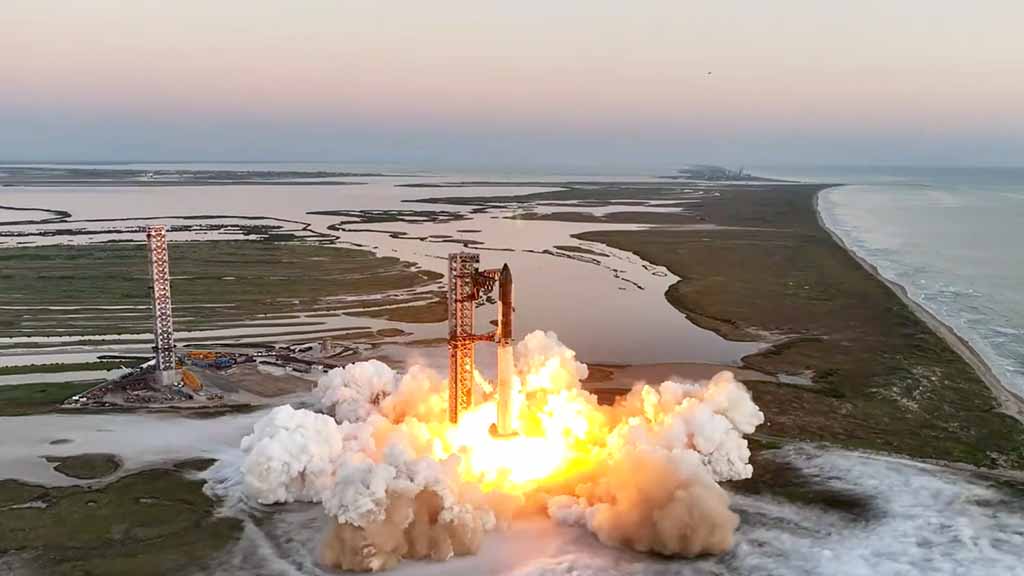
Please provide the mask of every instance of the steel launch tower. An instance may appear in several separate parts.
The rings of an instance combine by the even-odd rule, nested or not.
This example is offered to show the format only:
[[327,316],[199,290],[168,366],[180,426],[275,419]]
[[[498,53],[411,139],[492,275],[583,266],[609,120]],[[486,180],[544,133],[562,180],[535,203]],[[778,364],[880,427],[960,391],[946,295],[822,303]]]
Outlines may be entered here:
[[154,225],[147,228],[147,238],[152,286],[152,292],[154,319],[154,350],[158,377],[161,384],[172,385],[177,383],[176,362],[173,330],[166,230],[163,225]]
[[[452,423],[458,423],[459,414],[471,408],[473,403],[474,367],[474,347],[477,342],[494,340],[498,345],[498,414],[495,432],[500,435],[512,434],[511,400],[513,368],[512,343],[513,288],[511,271],[506,263],[501,269],[478,270],[479,254],[459,252],[449,254],[448,281],[449,338],[449,418]],[[499,303],[498,326],[495,332],[479,335],[474,333],[474,312],[477,301],[491,292],[496,284],[499,288]]]
[[472,405],[472,392],[474,380],[474,346],[477,340],[474,334],[474,309],[477,293],[474,280],[476,275],[479,258],[478,254],[461,252],[449,254],[448,278],[449,376],[449,418],[452,423],[457,423],[459,413],[469,409]]

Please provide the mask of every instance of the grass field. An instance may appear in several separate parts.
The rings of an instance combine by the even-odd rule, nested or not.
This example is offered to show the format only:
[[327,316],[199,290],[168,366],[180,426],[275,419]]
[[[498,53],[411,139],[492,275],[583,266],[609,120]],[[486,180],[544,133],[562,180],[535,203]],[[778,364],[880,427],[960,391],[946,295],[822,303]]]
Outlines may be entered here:
[[[136,473],[99,487],[43,487],[10,480],[0,480],[0,557],[33,573],[52,575],[151,575],[193,572],[239,536],[240,520],[216,516],[216,503],[202,491],[203,481],[190,479],[181,471],[174,469],[154,469]],[[22,506],[30,503],[40,503],[46,506]]]
[[0,386],[0,416],[17,416],[49,412],[53,410],[65,400],[97,385],[101,381],[84,381],[82,382],[43,383],[32,383]]
[[91,480],[104,478],[113,474],[121,468],[121,461],[116,455],[105,453],[89,453],[70,456],[45,456],[46,461],[55,465],[54,470],[68,477],[83,480]]
[[1011,417],[996,411],[998,404],[986,385],[967,363],[905,305],[893,291],[865,270],[819,226],[813,203],[816,190],[809,187],[748,189],[725,190],[694,208],[716,225],[742,228],[705,229],[665,228],[617,232],[603,231],[580,234],[581,239],[605,243],[664,266],[681,279],[666,291],[666,299],[694,322],[734,340],[758,340],[767,332],[798,337],[744,359],[744,364],[763,371],[790,373],[813,372],[813,387],[762,382],[751,383],[760,405],[767,410],[770,434],[986,466],[1024,467],[1024,427]]
[[[444,309],[445,303],[436,290],[426,290],[440,279],[440,275],[395,258],[377,256],[368,251],[326,245],[246,241],[207,241],[169,244],[176,330],[192,330],[268,326],[314,328],[322,324],[317,318],[299,319],[301,313],[339,316],[352,308],[400,304],[392,309],[406,321],[416,322],[424,305]],[[90,336],[145,333],[151,330],[148,265],[145,245],[138,243],[0,248],[0,280],[5,298],[0,311],[0,337],[75,336],[87,341]],[[404,303],[416,307],[415,314],[401,310]],[[397,297],[385,294],[396,291],[413,291]]]
[[55,364],[35,364],[8,366],[0,366],[0,376],[27,374],[55,373],[85,371],[104,371],[117,369],[122,367],[131,368],[142,364],[146,359],[102,360],[86,362]]

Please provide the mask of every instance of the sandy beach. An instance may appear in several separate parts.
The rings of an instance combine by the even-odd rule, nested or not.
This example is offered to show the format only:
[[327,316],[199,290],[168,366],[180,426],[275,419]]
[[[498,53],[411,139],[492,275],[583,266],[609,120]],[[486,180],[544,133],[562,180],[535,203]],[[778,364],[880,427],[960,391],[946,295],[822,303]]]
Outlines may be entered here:
[[938,318],[926,308],[912,298],[904,286],[890,280],[880,273],[876,267],[856,253],[833,231],[828,227],[821,216],[820,191],[815,197],[815,210],[818,216],[818,222],[822,229],[827,230],[833,241],[841,246],[866,270],[891,289],[904,303],[916,315],[968,363],[988,386],[1000,403],[1002,411],[1024,423],[1024,399],[1016,394],[1002,383],[979,353],[961,336],[952,328]]

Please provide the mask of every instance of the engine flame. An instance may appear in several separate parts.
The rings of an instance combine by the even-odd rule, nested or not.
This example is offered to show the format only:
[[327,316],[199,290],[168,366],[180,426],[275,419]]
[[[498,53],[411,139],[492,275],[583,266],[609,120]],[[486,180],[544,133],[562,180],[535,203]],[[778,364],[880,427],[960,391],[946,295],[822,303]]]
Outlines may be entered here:
[[[549,483],[558,483],[577,473],[592,468],[597,457],[592,436],[593,431],[603,429],[603,416],[580,399],[574,399],[565,393],[537,393],[535,399],[518,409],[515,420],[519,434],[509,437],[493,437],[488,430],[496,418],[497,408],[494,399],[478,405],[463,415],[458,424],[445,431],[442,441],[437,443],[434,456],[440,460],[454,453],[460,456],[459,474],[463,480],[479,485],[484,491],[496,491],[511,494],[523,494]],[[541,405],[534,412],[533,404]]]

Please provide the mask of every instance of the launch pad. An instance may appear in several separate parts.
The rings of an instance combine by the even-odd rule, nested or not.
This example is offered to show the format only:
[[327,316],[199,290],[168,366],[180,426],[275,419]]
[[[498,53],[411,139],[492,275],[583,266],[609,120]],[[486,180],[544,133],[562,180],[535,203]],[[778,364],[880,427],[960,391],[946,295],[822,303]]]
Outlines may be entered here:
[[[449,421],[457,424],[460,413],[472,408],[475,367],[474,351],[476,342],[493,342],[497,344],[498,366],[497,399],[498,415],[493,432],[499,435],[513,435],[511,401],[513,369],[512,345],[513,287],[511,270],[506,263],[501,269],[479,269],[479,254],[467,252],[449,253],[448,279]],[[484,334],[475,334],[474,314],[477,304],[494,290],[496,284],[499,292],[497,330]]]

